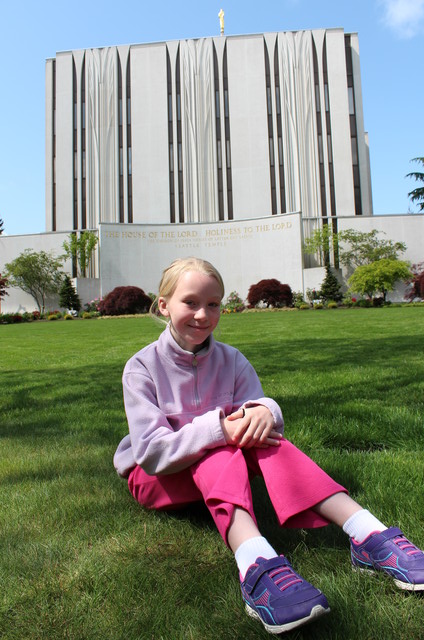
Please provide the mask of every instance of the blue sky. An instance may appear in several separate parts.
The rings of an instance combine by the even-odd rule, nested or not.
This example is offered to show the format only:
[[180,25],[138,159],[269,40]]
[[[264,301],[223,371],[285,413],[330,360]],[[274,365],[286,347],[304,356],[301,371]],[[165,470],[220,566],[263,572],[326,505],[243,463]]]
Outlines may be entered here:
[[25,233],[41,233],[45,230],[44,145],[44,124],[45,60],[65,50],[219,35],[219,10],[225,10],[225,35],[319,28],[342,27],[345,31],[359,33],[365,128],[369,132],[374,214],[417,212],[406,195],[416,184],[404,175],[418,167],[410,162],[413,157],[424,156],[424,90],[423,73],[424,47],[424,0],[263,0],[259,3],[248,0],[159,0],[152,2],[129,0],[122,2],[107,0],[50,0],[13,2],[0,0],[1,19],[0,26],[1,91],[0,110],[0,217],[4,222],[4,232],[10,235]]

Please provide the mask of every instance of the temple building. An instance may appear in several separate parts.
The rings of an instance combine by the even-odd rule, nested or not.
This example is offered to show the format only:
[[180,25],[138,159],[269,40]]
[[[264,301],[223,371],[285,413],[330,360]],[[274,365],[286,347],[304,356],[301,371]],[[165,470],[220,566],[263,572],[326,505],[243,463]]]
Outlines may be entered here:
[[219,37],[62,52],[46,63],[46,231],[97,229],[100,223],[176,224],[247,219],[301,211],[304,217],[372,215],[372,205],[368,145],[364,124],[357,34],[345,34],[342,29],[320,30]]
[[[99,241],[87,278],[75,278],[78,293],[83,302],[105,295],[116,286],[135,285],[155,293],[163,269],[175,258],[194,254],[212,261],[222,273],[228,293],[235,290],[244,299],[251,285],[264,278],[276,278],[298,292],[320,287],[325,271],[321,256],[306,256],[303,251],[304,240],[324,224],[336,230],[379,231],[388,239],[403,241],[408,248],[403,258],[413,263],[423,262],[424,215],[373,215],[368,138],[364,125],[358,36],[340,28],[232,36],[224,35],[221,23],[221,36],[60,52],[46,62],[46,233],[0,238],[0,269],[27,248],[63,254],[63,242],[87,229],[98,235]],[[2,303],[2,311],[33,310],[35,301],[19,289],[11,289]],[[76,265],[66,261],[65,272],[77,277]],[[339,269],[338,276],[344,284],[348,274]],[[404,293],[399,288],[393,299],[402,299]],[[331,255],[330,262],[337,269],[337,256]]]

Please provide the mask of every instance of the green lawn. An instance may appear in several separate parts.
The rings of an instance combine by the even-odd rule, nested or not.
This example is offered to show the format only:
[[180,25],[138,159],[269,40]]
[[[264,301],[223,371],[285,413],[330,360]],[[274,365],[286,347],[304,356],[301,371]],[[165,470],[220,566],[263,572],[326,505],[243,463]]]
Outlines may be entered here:
[[[161,329],[149,318],[47,322],[0,326],[0,495],[1,584],[0,635],[4,640],[187,640],[250,640],[270,637],[260,624],[244,614],[235,564],[203,507],[172,514],[147,512],[137,505],[112,467],[113,450],[127,429],[121,394],[121,376],[124,363],[134,352],[157,337]],[[400,526],[415,543],[424,547],[424,307],[390,308],[246,313],[223,316],[217,338],[240,348],[257,369],[267,395],[274,397],[282,406],[286,424],[286,436],[318,462],[361,502],[389,525]],[[262,530],[279,552],[286,553],[297,570],[326,593],[333,613],[314,624],[289,634],[288,638],[321,640],[414,639],[424,638],[424,596],[398,591],[388,579],[361,575],[351,572],[346,535],[334,526],[314,531],[279,531],[260,480],[253,481],[256,510]]]

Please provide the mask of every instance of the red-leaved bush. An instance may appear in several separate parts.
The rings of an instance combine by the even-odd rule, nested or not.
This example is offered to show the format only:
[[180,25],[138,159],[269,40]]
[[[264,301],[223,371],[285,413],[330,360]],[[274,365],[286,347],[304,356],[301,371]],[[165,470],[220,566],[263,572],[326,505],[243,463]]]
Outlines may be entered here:
[[121,286],[114,289],[106,295],[102,301],[98,305],[98,310],[101,315],[112,315],[112,316],[129,314],[146,313],[149,309],[152,301],[148,295],[141,289],[135,286]]
[[410,282],[411,286],[407,292],[405,297],[411,301],[417,298],[424,299],[424,263],[413,264],[412,267],[413,278]]
[[247,300],[251,309],[261,303],[269,307],[276,307],[291,306],[293,298],[292,290],[289,285],[283,284],[276,279],[264,279],[253,285],[249,289]]

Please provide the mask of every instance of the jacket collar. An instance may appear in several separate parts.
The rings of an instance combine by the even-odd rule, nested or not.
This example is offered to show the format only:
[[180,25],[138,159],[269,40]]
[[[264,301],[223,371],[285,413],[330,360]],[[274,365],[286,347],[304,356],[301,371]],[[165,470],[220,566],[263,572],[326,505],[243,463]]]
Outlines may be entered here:
[[215,340],[212,334],[209,336],[207,345],[197,352],[195,354],[180,347],[172,335],[169,324],[158,339],[158,347],[160,354],[178,365],[189,367],[193,366],[193,362],[201,363],[202,362],[209,358],[215,347]]

